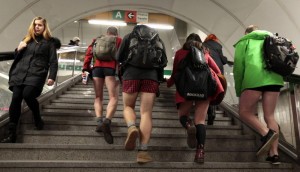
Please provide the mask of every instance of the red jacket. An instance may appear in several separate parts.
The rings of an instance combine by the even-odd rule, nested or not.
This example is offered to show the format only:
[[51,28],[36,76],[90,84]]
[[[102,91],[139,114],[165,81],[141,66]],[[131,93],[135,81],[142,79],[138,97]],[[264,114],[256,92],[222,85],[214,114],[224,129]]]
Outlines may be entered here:
[[[217,83],[217,87],[215,95],[208,98],[211,100],[211,101],[216,99],[215,98],[221,93],[224,93],[224,90],[222,85],[217,75],[218,74],[222,73],[221,72],[217,65],[207,51],[206,53],[205,51],[205,58],[210,68],[211,72]],[[170,87],[175,84],[174,80],[175,74],[176,74],[179,63],[179,62],[185,58],[189,52],[189,50],[188,50],[181,49],[176,52],[174,61],[173,66],[173,70],[171,76],[167,81],[167,86]],[[185,102],[186,101],[176,90],[175,101],[177,103]]]
[[[93,68],[98,67],[106,67],[116,69],[116,60],[110,61],[101,61],[96,58],[93,57],[93,50],[92,52],[93,45],[96,39],[93,39],[92,43],[88,46],[85,57],[83,67],[83,71],[91,71]],[[117,37],[116,44],[117,49],[119,48],[123,38]],[[91,62],[93,59],[93,66],[91,66]]]

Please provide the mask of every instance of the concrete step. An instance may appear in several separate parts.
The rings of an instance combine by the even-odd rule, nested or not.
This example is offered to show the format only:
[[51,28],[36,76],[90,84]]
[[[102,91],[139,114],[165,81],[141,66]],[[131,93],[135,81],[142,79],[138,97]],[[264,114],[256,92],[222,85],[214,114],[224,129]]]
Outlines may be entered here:
[[[63,109],[78,110],[85,110],[87,109],[94,110],[94,105],[92,104],[78,104],[60,103],[53,103],[49,105],[43,105],[42,108],[45,109],[60,109],[65,110]],[[162,112],[166,112],[170,113],[177,114],[177,110],[176,108],[172,108],[165,106],[154,106],[153,108],[153,112],[158,112],[156,111]],[[117,110],[122,111],[123,111],[123,106],[119,105],[117,106]],[[138,109],[141,107],[137,106],[136,105],[136,109]],[[106,106],[105,104],[104,107]]]
[[[94,103],[94,99],[83,99],[77,98],[79,99],[67,98],[58,98],[56,99],[51,101],[51,103],[66,103],[78,105],[78,104],[87,105],[85,104],[93,105]],[[157,106],[162,107],[160,106],[166,107],[164,106],[169,107],[174,107],[172,108],[176,109],[175,101],[171,101],[167,102],[162,103],[164,104],[156,103],[155,106]],[[124,101],[119,101],[119,105],[117,106],[123,106],[122,102]],[[140,106],[140,101],[137,101],[136,104],[136,106]],[[108,99],[104,101],[104,105],[106,105],[108,101],[107,101]]]
[[[58,98],[65,98],[78,99],[82,99],[83,101],[89,99],[94,99],[95,97],[94,93],[93,95],[79,94],[72,94],[64,93],[66,94],[59,95]],[[163,102],[174,102],[175,105],[175,100],[174,96],[173,98],[167,98],[160,96],[161,97],[156,97],[155,102],[156,103],[161,102],[165,103]],[[109,95],[103,95],[104,102],[105,101],[107,101],[109,97],[107,96]],[[117,100],[121,102],[123,101],[122,96],[117,97],[120,98]],[[139,98],[138,99],[139,101]]]
[[[54,106],[53,107],[49,106],[51,107],[43,108],[41,112],[42,116],[44,115],[48,115],[48,116],[52,115],[54,116],[61,115],[78,116],[87,116],[85,117],[91,116],[95,117],[95,113],[93,108],[89,109],[80,108],[76,109],[68,108],[58,108]],[[164,119],[168,119],[173,120],[171,119],[176,119],[178,120],[177,112],[171,111],[160,111],[159,108],[153,110],[152,117],[154,119],[159,119],[157,118]],[[114,115],[114,119],[115,117],[120,118],[118,117],[123,117],[123,109],[120,109],[118,108],[115,113]],[[227,121],[231,121],[231,118],[229,117],[223,117],[223,114],[215,114],[217,115],[216,117],[220,120]],[[136,111],[137,117],[139,117],[140,116],[139,111]],[[192,114],[191,117],[192,118],[193,118]],[[104,113],[105,115],[105,110]]]
[[[107,146],[97,145],[87,145],[89,144],[81,145],[59,144],[17,144],[0,144],[0,161],[5,160],[60,160],[69,161],[73,160],[82,161],[80,160],[89,161],[87,160],[96,161],[118,161],[135,162],[137,151],[126,151],[123,146],[111,145]],[[240,150],[232,149],[226,149],[221,148],[212,150],[208,147],[205,151],[205,161],[208,162],[265,162],[263,157],[257,159],[255,155],[256,151],[245,149]],[[186,147],[177,147],[173,145],[168,147],[162,146],[149,146],[148,150],[150,154],[156,162],[193,162],[195,154],[195,150],[190,149]]]
[[[21,143],[25,143],[56,144],[91,144],[108,145],[104,140],[102,132],[88,131],[55,131],[45,130],[41,131],[29,130],[19,131],[18,142]],[[223,151],[226,150],[239,150],[243,151],[246,150],[251,151],[255,151],[256,149],[255,137],[250,135],[215,135],[211,134],[206,136],[206,148],[215,150],[215,149]],[[178,146],[187,147],[186,138],[186,134],[162,134],[152,133],[149,145],[162,146]],[[127,136],[127,132],[112,132],[114,139],[114,143],[111,148],[116,145],[123,145],[125,141]]]
[[202,170],[212,172],[239,172],[243,171],[260,172],[272,172],[293,171],[293,165],[288,163],[282,163],[278,166],[274,166],[268,163],[260,162],[206,162],[203,164],[199,164],[191,162],[153,162],[146,164],[141,165],[134,162],[122,161],[101,161],[97,160],[93,161],[79,161],[43,160],[20,160],[16,161],[10,160],[4,160],[0,162],[0,167],[6,172],[14,172],[18,171],[27,172],[55,171],[64,172],[93,172],[97,171],[116,172],[142,172],[140,171],[147,172],[161,171],[168,172],[181,172],[185,171],[192,172],[198,172]]
[[[91,121],[95,120],[95,115],[93,111],[89,110],[84,111],[76,110],[75,112],[71,110],[64,110],[64,111],[57,109],[45,110],[45,109],[41,112],[42,118],[46,121],[66,121],[70,120],[73,121]],[[164,116],[164,114],[157,112],[153,114],[152,121],[155,124],[162,124],[162,125],[166,124],[166,125],[174,123],[179,125],[179,121],[177,116],[175,115]],[[232,125],[232,121],[231,118],[227,117],[217,117],[214,122],[214,126],[228,126]],[[112,121],[115,123],[125,123],[124,119],[123,118],[123,114],[121,111],[117,111]],[[32,122],[32,117],[28,118],[22,117],[22,121]],[[139,123],[140,115],[137,115],[137,121],[135,122]]]
[[[88,89],[82,88],[74,88],[70,89],[64,92],[63,94],[78,94],[91,95],[95,95],[94,89],[92,88],[86,88]],[[174,98],[175,94],[175,92],[173,91],[160,91],[160,95],[159,97]],[[108,93],[106,89],[102,90],[104,91],[103,93],[104,95],[108,95]],[[122,96],[122,92],[120,89],[119,94],[119,96]]]
[[[45,123],[44,130],[48,130],[69,131],[94,131],[97,125],[96,121],[50,121],[46,120],[44,121]],[[179,122],[176,123],[172,122],[174,123],[165,124],[153,123],[153,126],[152,133],[168,134],[169,133],[185,134],[186,130],[181,126]],[[207,134],[232,135],[238,135],[242,134],[242,130],[240,126],[218,126],[214,125],[216,126],[207,126]],[[126,122],[112,122],[111,128],[112,132],[127,132],[127,127],[125,123]],[[33,122],[27,121],[22,121],[21,126],[21,130],[30,130],[34,128],[34,126]],[[139,126],[139,122],[135,125]]]

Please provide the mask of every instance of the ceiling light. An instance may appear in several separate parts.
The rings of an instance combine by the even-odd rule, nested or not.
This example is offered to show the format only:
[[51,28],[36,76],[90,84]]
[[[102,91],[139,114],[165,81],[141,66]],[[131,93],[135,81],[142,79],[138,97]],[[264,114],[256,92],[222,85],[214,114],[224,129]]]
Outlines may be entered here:
[[174,29],[174,26],[166,24],[162,24],[148,23],[143,24],[146,25],[152,28],[157,29],[170,30]]
[[103,25],[118,26],[128,26],[126,25],[128,24],[123,21],[106,20],[88,20],[89,25],[90,24]]

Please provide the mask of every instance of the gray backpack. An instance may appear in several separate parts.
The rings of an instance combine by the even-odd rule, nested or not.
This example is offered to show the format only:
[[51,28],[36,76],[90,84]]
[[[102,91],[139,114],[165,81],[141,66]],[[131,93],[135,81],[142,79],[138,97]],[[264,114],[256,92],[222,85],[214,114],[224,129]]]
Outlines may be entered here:
[[108,35],[102,35],[99,37],[97,37],[94,43],[93,48],[93,56],[98,59],[102,61],[111,61],[115,59],[116,54],[117,50],[116,43],[117,38],[116,36]]

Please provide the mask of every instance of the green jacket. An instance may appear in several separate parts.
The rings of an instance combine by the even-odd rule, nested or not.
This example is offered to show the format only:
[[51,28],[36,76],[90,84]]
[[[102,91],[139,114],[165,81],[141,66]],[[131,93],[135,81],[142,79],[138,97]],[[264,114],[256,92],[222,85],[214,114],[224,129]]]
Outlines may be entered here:
[[263,45],[264,39],[267,35],[271,35],[271,33],[267,31],[260,30],[256,30],[244,36],[234,45],[235,49],[234,62],[233,74],[234,72],[235,88],[237,97],[240,97],[242,91],[248,88],[253,88],[270,85],[279,85],[283,86],[284,82],[283,81],[283,77],[280,75],[271,71],[265,70],[265,65],[263,59]]

